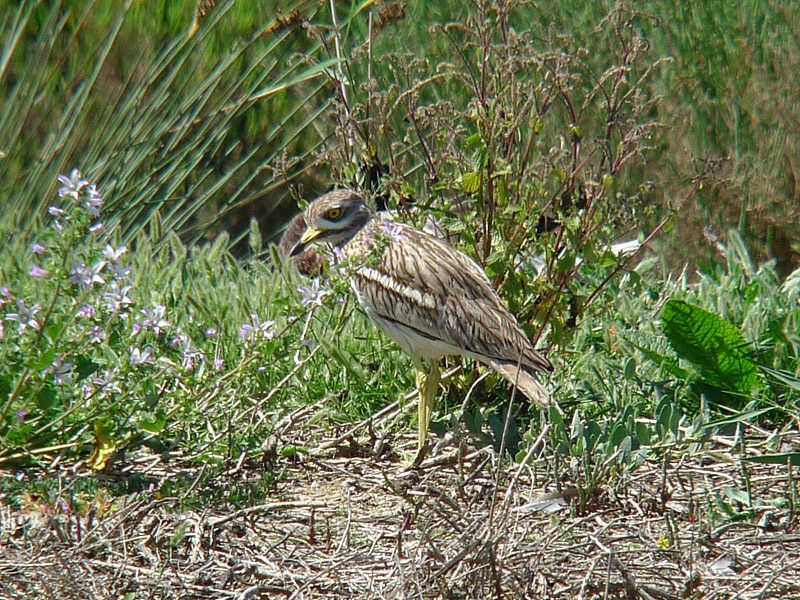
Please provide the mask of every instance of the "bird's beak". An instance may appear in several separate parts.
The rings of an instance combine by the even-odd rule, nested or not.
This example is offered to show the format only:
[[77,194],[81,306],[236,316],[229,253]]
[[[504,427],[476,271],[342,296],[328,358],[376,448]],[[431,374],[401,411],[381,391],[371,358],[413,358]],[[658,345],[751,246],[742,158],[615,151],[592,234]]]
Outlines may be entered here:
[[299,242],[295,245],[290,254],[291,257],[296,256],[304,251],[306,247],[318,237],[322,232],[322,230],[308,227]]

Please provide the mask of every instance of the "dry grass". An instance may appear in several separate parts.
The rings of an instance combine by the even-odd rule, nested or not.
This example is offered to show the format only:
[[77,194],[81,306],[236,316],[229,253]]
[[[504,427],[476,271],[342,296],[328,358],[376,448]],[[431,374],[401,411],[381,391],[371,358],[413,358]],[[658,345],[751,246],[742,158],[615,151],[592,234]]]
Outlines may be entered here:
[[[414,440],[371,439],[354,432],[347,440],[331,438],[317,457],[280,458],[266,451],[267,463],[257,465],[241,460],[214,484],[224,486],[259,479],[266,467],[280,474],[269,502],[235,511],[210,507],[200,510],[181,510],[182,498],[143,493],[95,505],[83,515],[37,509],[15,510],[3,503],[0,524],[0,597],[66,599],[77,598],[305,598],[571,598],[712,599],[800,597],[800,534],[792,532],[797,523],[792,504],[794,483],[786,466],[750,464],[745,472],[730,438],[715,437],[701,453],[650,462],[596,494],[585,514],[576,514],[573,492],[567,486],[559,492],[545,474],[548,456],[535,456],[530,468],[499,468],[490,450],[471,451],[451,445],[417,471],[403,470],[399,453]],[[128,460],[111,478],[146,477],[159,489],[160,483],[179,474],[199,477],[203,471],[174,455],[166,465],[159,456],[141,454]],[[744,490],[748,478],[752,496],[765,502],[745,520],[714,518],[715,500],[726,486]],[[62,471],[64,478],[92,477],[79,464]],[[752,429],[750,442],[762,441],[769,434]],[[800,437],[793,433],[782,442],[797,449]],[[788,498],[788,508],[775,508],[775,498]]]

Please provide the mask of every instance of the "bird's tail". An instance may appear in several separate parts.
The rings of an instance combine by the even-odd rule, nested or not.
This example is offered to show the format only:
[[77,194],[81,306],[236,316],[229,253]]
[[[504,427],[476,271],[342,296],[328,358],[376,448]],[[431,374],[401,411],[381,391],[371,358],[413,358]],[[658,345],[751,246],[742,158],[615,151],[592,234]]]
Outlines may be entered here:
[[549,407],[552,403],[552,399],[548,390],[538,379],[534,374],[530,373],[516,365],[508,364],[492,363],[492,368],[498,372],[521,392],[531,401],[542,407]]

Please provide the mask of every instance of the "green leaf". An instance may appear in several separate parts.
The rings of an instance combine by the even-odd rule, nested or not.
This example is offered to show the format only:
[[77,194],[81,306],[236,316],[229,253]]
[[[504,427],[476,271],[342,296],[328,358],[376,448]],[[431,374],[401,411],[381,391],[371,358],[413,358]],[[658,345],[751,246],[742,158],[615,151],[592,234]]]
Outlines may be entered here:
[[79,358],[75,370],[77,374],[76,381],[79,381],[93,374],[99,369],[99,365],[88,358]]
[[45,337],[52,342],[56,342],[58,339],[64,327],[63,323],[59,320],[51,323],[45,328]]
[[647,424],[640,422],[636,422],[635,426],[636,430],[636,437],[639,443],[644,446],[650,445],[651,437],[651,431]]
[[751,422],[761,415],[769,412],[773,408],[763,408],[744,412],[740,412],[735,415],[708,422],[704,427],[706,428],[717,427],[743,422]]
[[735,326],[712,313],[681,300],[669,300],[662,311],[662,329],[676,353],[697,366],[705,382],[725,390],[748,394],[760,381],[757,365],[750,357],[746,342],[739,331]]
[[0,376],[0,399],[6,399],[13,389],[11,377],[8,374]]
[[787,465],[787,462],[793,466],[800,466],[800,452],[788,452],[790,453],[772,454],[767,454],[759,456],[745,457],[744,460],[762,464],[766,464]]
[[36,399],[36,403],[39,408],[43,410],[46,410],[50,408],[54,405],[56,397],[55,389],[51,386],[46,386],[37,393]]
[[676,359],[672,356],[663,355],[648,348],[646,348],[632,341],[628,340],[628,342],[665,370],[671,375],[679,379],[686,380],[689,376],[689,372],[679,366]]
[[480,435],[482,430],[483,420],[481,413],[476,410],[474,411],[465,411],[463,417],[465,426],[470,433],[476,436]]
[[476,146],[481,143],[481,137],[480,133],[475,133],[471,135],[466,139],[466,147],[471,148]]
[[577,410],[575,410],[572,421],[570,431],[570,439],[582,438],[584,431],[583,423]]
[[630,357],[626,362],[624,369],[624,378],[629,381],[633,381],[636,376],[636,361],[634,357]]
[[475,172],[470,172],[462,175],[461,180],[461,185],[462,189],[465,193],[472,194],[477,192],[480,188],[481,183],[481,179],[479,173]]
[[51,348],[39,355],[38,359],[31,359],[27,364],[28,367],[35,370],[41,370],[45,369],[51,365],[55,356],[56,352],[56,348]]
[[762,371],[780,383],[797,391],[800,391],[800,379],[790,372],[781,370],[773,369],[765,366],[761,366]]
[[160,413],[153,419],[142,418],[139,423],[139,426],[144,430],[151,433],[158,433],[164,429],[166,422],[166,417],[164,413]]
[[492,253],[487,260],[485,269],[487,274],[491,277],[503,273],[506,269],[505,257],[500,253]]
[[497,183],[497,198],[499,205],[505,207],[508,203],[508,198],[509,196],[507,187],[506,182],[504,178],[498,178]]
[[281,447],[278,452],[281,456],[288,457],[293,457],[297,456],[301,454],[308,454],[308,450],[302,446],[290,444],[288,444]]

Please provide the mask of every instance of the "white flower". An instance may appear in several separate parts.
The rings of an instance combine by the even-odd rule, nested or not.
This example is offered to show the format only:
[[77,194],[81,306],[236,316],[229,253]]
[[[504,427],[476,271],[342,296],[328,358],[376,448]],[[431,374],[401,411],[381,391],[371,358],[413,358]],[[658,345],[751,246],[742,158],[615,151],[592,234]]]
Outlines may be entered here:
[[157,337],[158,337],[163,329],[172,326],[165,318],[166,307],[162,305],[158,305],[152,309],[145,307],[141,311],[146,317],[142,324],[143,328],[151,328]]
[[403,226],[398,223],[393,223],[391,220],[385,219],[383,221],[384,229],[384,233],[390,240],[394,242],[399,241],[406,239],[406,237],[403,233]]
[[315,277],[312,281],[311,289],[306,286],[300,286],[296,289],[303,294],[303,298],[301,300],[301,305],[306,306],[309,304],[314,304],[318,306],[322,306],[324,297],[330,294],[330,292],[325,290],[320,290],[319,285],[319,278]]
[[75,284],[79,284],[85,290],[91,289],[95,283],[104,284],[105,280],[100,274],[106,265],[106,261],[98,261],[93,266],[89,267],[82,263],[74,263],[71,265],[72,275],[70,281]]
[[117,312],[122,309],[133,303],[133,301],[128,295],[132,288],[132,285],[126,285],[120,286],[119,282],[115,280],[110,284],[111,290],[108,292],[103,293],[103,297],[106,302],[106,307],[113,312]]
[[41,305],[36,304],[28,308],[23,299],[17,299],[17,313],[12,313],[6,314],[5,319],[8,320],[18,322],[18,333],[22,334],[29,326],[38,331],[42,328],[36,319],[35,315],[41,310]]
[[77,201],[79,198],[80,190],[84,187],[88,185],[88,181],[82,178],[80,171],[76,168],[73,168],[69,177],[62,174],[58,175],[58,181],[63,185],[58,190],[59,197],[62,197],[66,195],[71,196]]
[[133,346],[130,351],[129,363],[133,366],[137,366],[141,364],[154,364],[155,361],[152,348],[148,347],[143,350]]
[[127,252],[126,246],[120,246],[116,249],[108,243],[103,250],[103,255],[110,261],[119,261],[122,255]]
[[254,341],[259,337],[264,337],[267,339],[272,339],[276,333],[271,329],[275,322],[272,320],[261,322],[256,312],[251,313],[251,320],[252,324],[244,324],[240,327],[239,334],[242,341]]

